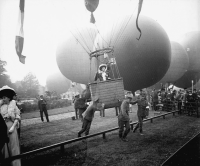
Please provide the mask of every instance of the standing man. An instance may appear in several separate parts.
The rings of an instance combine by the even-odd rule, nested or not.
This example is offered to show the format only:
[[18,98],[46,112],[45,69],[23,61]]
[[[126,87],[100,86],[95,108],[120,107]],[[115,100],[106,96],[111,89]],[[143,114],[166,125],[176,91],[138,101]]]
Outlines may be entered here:
[[99,101],[99,98],[97,97],[96,96],[87,108],[83,114],[82,128],[78,133],[78,137],[81,137],[81,135],[84,131],[85,132],[85,136],[86,136],[90,133],[89,132],[91,126],[92,120],[93,120],[95,111],[101,109],[97,107],[99,106],[97,105]]
[[[119,132],[119,138],[123,141],[127,142],[128,141],[126,137],[127,137],[127,136],[130,131],[130,125],[129,110],[130,107],[129,106],[130,102],[132,99],[133,98],[131,94],[129,93],[127,93],[124,100],[122,101],[121,108],[118,118]],[[124,129],[124,125],[125,127],[125,132]]]
[[[158,103],[158,91],[154,89],[153,92],[152,98],[153,102],[153,108],[155,112],[156,110],[156,106]],[[142,95],[142,92],[141,93]]]
[[143,130],[142,128],[143,124],[143,120],[146,116],[146,107],[148,106],[148,102],[147,101],[145,92],[143,91],[136,101],[135,101],[131,104],[136,104],[137,102],[138,107],[137,114],[138,118],[138,122],[133,130],[133,133],[135,133],[135,132],[139,127],[140,133],[140,135],[143,135]]
[[73,102],[74,103],[75,115],[76,119],[78,119],[78,104],[79,94],[77,95],[75,95]]
[[40,114],[42,122],[44,121],[43,116],[43,112],[44,112],[47,122],[49,122],[49,119],[46,104],[47,106],[47,103],[43,96],[44,95],[40,95],[40,98],[38,102],[38,106],[40,111]]

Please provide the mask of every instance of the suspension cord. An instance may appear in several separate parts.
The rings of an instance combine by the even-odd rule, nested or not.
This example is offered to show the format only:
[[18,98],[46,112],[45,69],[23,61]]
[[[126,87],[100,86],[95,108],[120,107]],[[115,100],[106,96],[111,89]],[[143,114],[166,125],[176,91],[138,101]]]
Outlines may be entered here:
[[82,47],[89,55],[91,53],[87,51],[87,50],[78,39],[79,38],[75,38],[77,37],[69,30],[70,32],[76,40]]
[[[127,22],[123,28],[122,32],[121,30],[114,43],[114,46],[119,40],[122,36],[122,34],[123,34],[125,30],[133,15],[136,10],[137,7],[136,6],[132,13]],[[121,29],[122,29],[122,28],[121,27]]]

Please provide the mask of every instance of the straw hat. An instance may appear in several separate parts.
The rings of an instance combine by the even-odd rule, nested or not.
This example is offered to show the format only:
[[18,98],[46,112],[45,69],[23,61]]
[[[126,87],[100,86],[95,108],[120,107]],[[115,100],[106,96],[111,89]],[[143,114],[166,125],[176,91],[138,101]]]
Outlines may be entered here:
[[102,64],[99,66],[99,70],[103,71],[102,70],[102,69],[104,66],[107,71],[107,65],[106,64]]
[[1,88],[0,89],[0,97],[4,97],[5,96],[9,98],[11,98],[16,95],[16,94],[15,90],[6,85]]

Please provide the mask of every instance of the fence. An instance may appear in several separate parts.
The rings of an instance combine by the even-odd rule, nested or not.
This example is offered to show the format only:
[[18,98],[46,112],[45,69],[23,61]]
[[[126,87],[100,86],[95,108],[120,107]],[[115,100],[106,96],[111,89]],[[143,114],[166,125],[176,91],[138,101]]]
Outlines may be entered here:
[[[106,137],[106,133],[108,133],[119,129],[120,128],[116,127],[114,128],[100,132],[86,136],[78,138],[73,139],[66,141],[55,144],[41,148],[27,152],[23,153],[19,155],[13,156],[4,160],[4,163],[10,162],[16,159],[20,159],[25,157],[29,155],[33,155],[33,154],[45,151],[53,148],[60,147],[61,153],[64,153],[64,146],[68,144],[80,141],[89,138],[97,136],[102,135],[103,139],[107,138]],[[164,117],[171,114],[175,115],[175,113],[179,113],[179,110],[175,110],[177,111],[166,112],[168,113],[160,114],[160,115],[149,118],[143,120],[143,122],[148,121],[150,121],[152,123],[154,119],[158,118],[163,117],[164,120],[166,118]],[[137,124],[137,122],[132,122],[131,124],[130,122],[131,128],[132,129],[133,129],[133,125]]]

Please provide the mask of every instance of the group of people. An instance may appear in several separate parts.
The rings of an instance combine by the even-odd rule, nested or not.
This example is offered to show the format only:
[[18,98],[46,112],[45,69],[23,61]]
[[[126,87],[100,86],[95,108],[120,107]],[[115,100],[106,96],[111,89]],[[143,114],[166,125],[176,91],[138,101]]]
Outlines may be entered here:
[[150,97],[152,104],[153,108],[156,112],[162,105],[162,110],[170,111],[174,109],[176,109],[175,108],[177,104],[177,109],[180,110],[184,108],[185,107],[189,107],[187,106],[192,105],[194,108],[196,104],[196,102],[200,102],[200,91],[198,91],[195,89],[193,89],[193,91],[190,89],[183,89],[177,90],[169,89],[166,91],[165,89],[157,90],[154,89],[151,95],[151,99]]
[[[127,142],[127,136],[130,131],[130,119],[129,115],[130,109],[130,104],[132,105],[137,104],[138,108],[137,113],[138,118],[138,122],[135,126],[133,130],[133,132],[134,134],[139,127],[140,136],[141,135],[143,135],[143,128],[142,130],[143,123],[143,119],[147,116],[146,114],[146,110],[150,103],[148,102],[146,92],[141,90],[141,92],[140,94],[134,102],[133,99],[133,95],[129,93],[128,92],[125,96],[125,98],[122,102],[120,107],[120,111],[118,117],[119,134],[119,138],[123,141]],[[87,108],[85,108],[85,110],[82,114],[82,127],[80,131],[78,133],[78,137],[81,137],[81,134],[85,132],[85,136],[86,136],[90,133],[89,132],[93,118],[94,118],[95,111],[101,111],[103,110],[105,105],[101,103],[99,103],[99,98],[97,97],[95,97]]]

